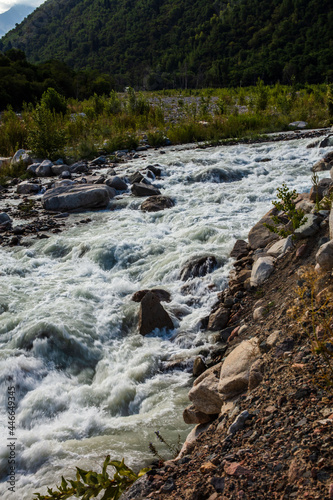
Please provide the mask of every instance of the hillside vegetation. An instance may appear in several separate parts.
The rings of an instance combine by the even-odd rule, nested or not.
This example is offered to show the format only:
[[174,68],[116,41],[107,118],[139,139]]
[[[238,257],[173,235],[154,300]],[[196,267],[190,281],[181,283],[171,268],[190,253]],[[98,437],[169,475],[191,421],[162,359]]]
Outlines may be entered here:
[[317,83],[333,81],[332,61],[333,47],[331,28],[333,21],[333,10],[331,0],[234,0],[229,3],[218,0],[48,0],[18,26],[0,40],[0,50],[5,51],[13,47],[23,50],[30,62],[43,62],[54,58],[65,62],[75,69],[95,69],[112,75],[116,87],[130,85],[149,89],[249,85],[255,84],[259,76],[267,85],[277,82],[290,83],[293,76],[297,82]]

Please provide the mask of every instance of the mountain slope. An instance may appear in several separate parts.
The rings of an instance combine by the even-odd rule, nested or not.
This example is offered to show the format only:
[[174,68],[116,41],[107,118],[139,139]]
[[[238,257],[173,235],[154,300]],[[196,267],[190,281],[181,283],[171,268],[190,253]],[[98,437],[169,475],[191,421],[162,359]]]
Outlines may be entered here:
[[333,23],[333,9],[330,0],[242,0],[228,4],[217,0],[49,0],[0,41],[0,51],[15,47],[25,51],[29,61],[38,62],[53,58],[61,59],[76,69],[91,68],[111,73],[119,84],[144,86],[149,88],[181,86],[198,86],[247,85],[255,83],[260,76],[267,84],[278,80],[289,82],[294,74],[297,81],[313,83],[333,79],[333,51],[330,27]]
[[19,23],[29,14],[35,9],[32,6],[23,4],[17,4],[5,12],[0,15],[0,37],[4,36],[8,31],[15,27],[15,25]]

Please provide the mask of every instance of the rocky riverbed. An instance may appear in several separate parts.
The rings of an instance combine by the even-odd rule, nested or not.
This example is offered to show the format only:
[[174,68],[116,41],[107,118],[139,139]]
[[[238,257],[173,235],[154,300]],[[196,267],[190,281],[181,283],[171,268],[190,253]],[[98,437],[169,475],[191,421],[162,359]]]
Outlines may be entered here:
[[[176,442],[178,431],[185,443],[177,462],[167,462],[147,475],[142,486],[137,482],[132,498],[228,498],[267,498],[267,479],[272,470],[281,480],[281,489],[271,494],[294,498],[304,493],[303,484],[327,496],[331,482],[330,468],[318,459],[316,484],[308,475],[308,466],[301,472],[298,489],[291,489],[286,477],[294,452],[277,449],[272,466],[265,454],[272,453],[270,438],[281,432],[282,442],[288,434],[291,444],[304,450],[308,442],[293,444],[300,426],[316,421],[315,402],[324,398],[326,417],[332,401],[322,388],[315,390],[307,370],[318,363],[295,322],[292,330],[285,310],[290,307],[296,270],[303,264],[325,262],[326,252],[316,257],[318,249],[328,242],[329,211],[313,209],[318,196],[327,196],[331,182],[323,169],[330,169],[329,147],[308,137],[296,140],[204,149],[170,149],[119,154],[116,163],[104,158],[72,165],[39,162],[32,182],[15,182],[2,193],[2,228],[1,269],[4,285],[0,295],[3,361],[0,378],[4,391],[9,377],[18,387],[17,425],[21,435],[18,444],[18,490],[22,499],[59,482],[56,476],[71,476],[74,465],[93,469],[109,453],[138,468],[151,462],[148,445],[156,429],[169,441]],[[283,181],[303,195],[296,202],[309,213],[306,227],[301,228],[296,246],[289,240],[276,242],[259,220],[270,207],[277,189]],[[307,422],[296,428],[300,411],[294,392],[286,393],[287,403],[272,402],[276,394],[285,390],[294,369],[289,364],[309,364],[295,375],[294,385],[311,387],[303,400],[309,407]],[[152,305],[164,324],[154,324],[163,330],[149,334]],[[310,191],[311,168],[316,164],[321,179],[316,190]],[[205,431],[196,441],[184,440],[193,424]],[[1,492],[6,478],[6,449],[1,451]],[[232,355],[245,360],[245,370],[233,372]],[[320,447],[319,456],[325,459],[325,447]],[[262,471],[261,483],[249,476],[257,476]],[[23,201],[27,208],[22,212],[18,207]],[[82,196],[87,188],[94,196]],[[16,192],[32,188],[34,193]],[[275,413],[281,422],[275,427]],[[267,414],[266,406],[276,407]],[[86,199],[91,206],[81,206]],[[52,210],[45,207],[52,202]]]

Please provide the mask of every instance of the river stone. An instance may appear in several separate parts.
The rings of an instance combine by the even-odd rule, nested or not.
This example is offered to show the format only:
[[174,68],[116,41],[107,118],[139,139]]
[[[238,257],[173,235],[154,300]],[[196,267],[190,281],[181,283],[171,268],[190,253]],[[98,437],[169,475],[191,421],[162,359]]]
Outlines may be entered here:
[[323,197],[328,195],[330,186],[333,184],[333,180],[330,178],[324,178],[319,181],[317,186],[312,186],[310,192],[310,200],[314,202],[320,201],[324,198]]
[[197,410],[194,405],[189,405],[183,412],[183,419],[186,424],[199,424],[206,423],[212,420],[212,416],[205,413]]
[[262,284],[270,275],[274,269],[274,258],[267,256],[265,257],[261,257],[254,263],[251,274],[250,282],[251,286],[258,286]]
[[57,175],[58,176],[69,169],[68,165],[62,164],[60,165],[52,165],[51,167],[51,171],[53,175]]
[[148,291],[142,299],[140,304],[139,323],[139,331],[142,336],[146,335],[156,329],[161,329],[165,328],[169,329],[173,329],[174,327],[173,323],[169,315],[160,303],[158,296],[154,292]]
[[204,413],[209,415],[218,414],[220,411],[223,402],[218,391],[219,379],[212,373],[207,376],[199,383],[192,387],[188,395],[190,400],[194,406],[196,410]]
[[60,212],[82,209],[101,208],[106,208],[111,198],[115,197],[115,190],[103,185],[85,185],[73,186],[71,185],[48,190],[43,196],[42,201],[43,206],[46,210]]
[[231,252],[230,253],[230,257],[234,257],[237,261],[239,258],[247,255],[249,251],[248,244],[245,240],[237,240],[235,243],[233,248]]
[[129,180],[130,184],[140,183],[144,180],[144,176],[138,171],[137,171],[129,177]]
[[149,196],[160,195],[161,193],[158,189],[152,186],[139,182],[141,183],[134,183],[131,187],[132,194],[139,197]]
[[17,186],[16,190],[18,194],[37,194],[40,189],[40,185],[38,184],[27,181],[24,181],[17,185]]
[[317,253],[316,254],[316,260],[317,264],[319,264],[321,269],[327,271],[328,271],[332,270],[333,266],[333,240],[331,240],[321,245]]
[[288,237],[281,240],[273,244],[267,251],[268,254],[274,256],[282,255],[287,252],[287,251],[293,247],[292,235],[289,235]]
[[36,175],[36,170],[40,165],[40,163],[33,163],[27,167],[27,171],[29,174]]
[[267,223],[274,226],[275,225],[272,221],[271,217],[278,214],[278,210],[274,207],[274,208],[264,215],[260,221],[251,229],[248,235],[248,241],[251,249],[255,250],[259,248],[263,248],[270,242],[278,239],[278,235],[272,232],[262,224]]
[[230,310],[221,306],[214,312],[210,313],[207,329],[213,331],[217,331],[221,330],[225,328],[228,322],[230,315]]
[[12,220],[9,215],[5,212],[1,212],[0,215],[0,222],[1,226],[3,224],[8,224],[12,222]]
[[322,140],[319,145],[320,148],[329,147],[333,146],[333,134],[329,135]]
[[118,191],[123,191],[127,190],[127,186],[126,182],[116,175],[105,180],[105,184],[117,190]]
[[215,255],[204,255],[206,256],[193,257],[186,261],[181,270],[180,275],[180,279],[184,281],[198,277],[202,277],[211,272],[215,269],[217,265],[217,261]]
[[207,367],[200,355],[195,360],[193,366],[193,376],[196,377],[200,376],[203,373],[207,370]]
[[77,162],[68,167],[68,169],[70,172],[71,173],[85,173],[89,170],[85,162],[81,161]]
[[19,149],[14,155],[11,161],[12,166],[13,165],[16,165],[21,162],[25,165],[29,165],[33,163],[32,159],[31,158],[28,153],[23,149]]
[[306,220],[300,227],[296,229],[294,233],[296,238],[299,239],[303,239],[312,236],[318,232],[319,228],[319,224],[321,220],[321,218],[314,214],[311,213],[306,215]]
[[331,169],[332,165],[328,162],[326,162],[322,159],[321,159],[314,164],[311,170],[314,172],[327,171]]
[[159,301],[163,301],[170,302],[171,300],[171,295],[167,290],[161,289],[155,288],[157,289],[146,289],[135,292],[130,299],[135,302],[141,302],[145,295],[149,292],[151,292],[155,294],[159,300]]
[[222,365],[218,390],[223,400],[224,399],[229,399],[247,390],[248,386],[251,367],[256,360],[260,357],[260,352],[257,338],[253,338],[251,339],[242,341],[226,358]]
[[305,128],[308,124],[307,122],[301,121],[294,121],[296,122],[289,123],[289,127],[296,128],[301,128],[301,129]]
[[172,199],[168,197],[160,195],[156,195],[158,196],[149,196],[141,205],[141,210],[144,211],[151,212],[155,212],[163,210],[167,208],[171,208],[175,205]]
[[52,169],[53,163],[49,160],[45,160],[36,168],[35,173],[38,177],[48,177],[52,175]]

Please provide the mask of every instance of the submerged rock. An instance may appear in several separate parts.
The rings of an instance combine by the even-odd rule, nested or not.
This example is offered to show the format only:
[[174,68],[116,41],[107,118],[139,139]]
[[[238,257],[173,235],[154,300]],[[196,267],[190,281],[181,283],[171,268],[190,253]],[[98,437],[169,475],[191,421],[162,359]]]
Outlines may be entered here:
[[171,208],[175,205],[172,199],[168,197],[160,195],[155,195],[157,196],[150,196],[142,203],[140,207],[142,211],[153,212],[159,211],[163,210],[167,208]]
[[165,328],[169,329],[173,329],[174,327],[173,323],[169,315],[160,303],[159,297],[152,291],[148,291],[141,300],[139,318],[139,330],[140,334],[144,336],[151,332],[155,329],[161,329]]
[[206,255],[199,257],[193,257],[186,261],[180,273],[180,279],[184,281],[198,277],[202,277],[211,272],[215,269],[217,265],[217,261],[215,255]]

